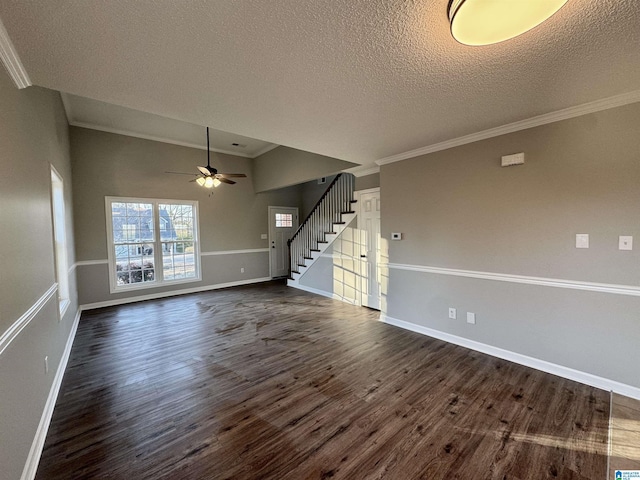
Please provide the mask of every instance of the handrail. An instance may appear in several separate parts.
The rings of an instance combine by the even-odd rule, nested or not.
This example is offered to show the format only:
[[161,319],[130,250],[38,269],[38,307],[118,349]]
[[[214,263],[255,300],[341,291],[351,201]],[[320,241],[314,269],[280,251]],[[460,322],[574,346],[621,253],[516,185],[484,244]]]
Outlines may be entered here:
[[304,226],[309,220],[313,214],[319,207],[322,202],[326,197],[331,189],[339,179],[343,175],[339,172],[327,188],[314,207],[304,220],[299,226],[297,230],[287,242],[289,246],[291,243],[301,231]]
[[334,224],[342,224],[342,214],[350,210],[350,204],[353,200],[354,182],[354,175],[341,173],[336,176],[306,218],[299,226],[293,235],[287,242],[289,253],[290,277],[292,272],[296,272],[300,266],[306,266],[308,260],[313,260],[313,253],[322,251],[320,244],[327,244],[326,235],[330,233],[335,229]]

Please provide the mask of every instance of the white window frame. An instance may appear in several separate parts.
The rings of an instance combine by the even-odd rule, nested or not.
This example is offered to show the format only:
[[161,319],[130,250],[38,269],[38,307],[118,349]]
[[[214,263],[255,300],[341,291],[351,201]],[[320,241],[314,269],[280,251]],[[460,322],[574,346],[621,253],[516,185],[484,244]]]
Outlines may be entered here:
[[[180,284],[198,282],[202,280],[199,230],[199,203],[196,201],[169,199],[105,196],[106,222],[108,253],[109,278],[110,292],[113,293],[147,289]],[[154,239],[145,243],[153,245],[154,270],[154,281],[118,285],[116,278],[117,274],[116,263],[112,213],[112,203],[147,203],[153,205]],[[160,224],[160,215],[159,208],[160,204],[188,205],[192,207],[194,222],[193,229],[194,259],[196,276],[182,279],[165,280],[164,276],[162,246]]]
[[53,236],[54,250],[54,262],[57,286],[57,295],[59,311],[59,322],[65,314],[70,304],[69,268],[68,264],[65,199],[63,178],[52,165],[50,165],[51,177],[51,205]]

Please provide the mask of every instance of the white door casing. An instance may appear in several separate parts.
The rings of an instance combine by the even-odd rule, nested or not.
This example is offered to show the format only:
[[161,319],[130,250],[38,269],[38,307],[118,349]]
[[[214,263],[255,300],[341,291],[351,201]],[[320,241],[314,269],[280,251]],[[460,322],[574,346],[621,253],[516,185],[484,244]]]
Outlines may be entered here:
[[380,310],[381,306],[381,281],[379,265],[380,261],[380,188],[363,191],[359,194],[358,205],[359,205],[358,228],[361,233],[361,288],[362,296],[361,305]]
[[282,207],[268,206],[269,216],[269,243],[270,277],[275,278],[284,277],[289,275],[289,260],[288,241],[296,231],[298,227],[298,208],[292,207]]

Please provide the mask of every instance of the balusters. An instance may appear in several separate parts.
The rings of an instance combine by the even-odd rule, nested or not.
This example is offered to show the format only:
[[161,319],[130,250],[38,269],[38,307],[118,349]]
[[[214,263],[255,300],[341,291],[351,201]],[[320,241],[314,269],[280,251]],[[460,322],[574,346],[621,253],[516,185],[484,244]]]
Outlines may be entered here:
[[354,176],[350,174],[339,174],[334,180],[329,188],[307,218],[298,229],[290,241],[290,253],[291,271],[299,271],[298,264],[305,264],[305,257],[311,257],[311,250],[319,250],[319,242],[326,242],[326,237],[325,233],[334,231],[333,224],[342,221],[341,212],[351,211],[351,203],[354,186]]

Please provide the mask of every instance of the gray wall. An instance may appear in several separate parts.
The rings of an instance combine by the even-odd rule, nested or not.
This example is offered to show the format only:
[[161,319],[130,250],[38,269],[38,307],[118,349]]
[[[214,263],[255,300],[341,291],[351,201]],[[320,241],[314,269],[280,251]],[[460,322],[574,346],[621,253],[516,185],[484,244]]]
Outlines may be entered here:
[[[391,232],[403,232],[403,241],[387,242],[390,263],[610,284],[640,287],[640,103],[547,125],[384,166],[381,170],[382,237],[388,240]],[[386,314],[398,319],[639,387],[640,297],[470,278],[390,268],[386,296]],[[526,165],[500,168],[500,156],[525,151]],[[635,251],[618,251],[618,235],[636,236]],[[591,249],[575,249],[575,234],[590,233]],[[477,325],[467,325],[464,318],[466,311],[477,313]],[[447,319],[447,307],[458,307],[458,320]]]
[[[301,191],[301,207],[300,218],[303,219],[308,215],[329,186],[335,175],[326,176],[326,184],[319,184],[317,179],[304,183],[300,185]],[[373,174],[355,178],[355,191],[363,190],[380,187],[380,177],[379,173]]]
[[301,201],[300,220],[303,221],[310,213],[336,176],[332,175],[325,177],[326,180],[324,184],[319,184],[317,179],[304,183],[300,185]]
[[380,173],[374,173],[366,176],[356,177],[355,184],[355,190],[358,191],[363,190],[380,187]]
[[[4,335],[12,325],[32,307],[55,282],[50,187],[50,163],[54,166],[63,178],[66,198],[68,253],[69,266],[74,265],[71,191],[68,128],[59,93],[35,87],[17,90],[4,71],[0,70],[0,194],[0,310],[0,335]],[[70,268],[70,305],[64,317],[59,321],[56,294],[47,301],[29,323],[0,355],[0,460],[2,478],[15,479],[21,475],[77,312],[76,284],[74,270]],[[44,373],[44,356],[49,356],[49,374]]]
[[[74,204],[78,261],[98,261],[103,263],[78,266],[80,305],[180,290],[268,277],[268,252],[202,256],[203,280],[174,286],[139,290],[134,292],[110,294],[108,282],[105,204],[105,196],[115,196],[194,200],[199,202],[201,253],[251,249],[268,249],[267,240],[261,239],[261,234],[268,233],[267,206],[300,206],[300,189],[295,187],[258,194],[254,193],[250,159],[217,153],[212,154],[211,163],[222,172],[247,173],[248,179],[238,179],[236,186],[223,184],[216,188],[208,190],[189,182],[190,177],[163,173],[167,171],[196,172],[196,166],[206,164],[206,151],[76,127],[70,128],[74,182]],[[245,273],[240,273],[240,267],[245,267]]]
[[321,177],[335,174],[343,170],[357,166],[356,164],[291,148],[280,146],[260,156],[253,160],[254,187],[256,192],[262,192],[307,182]]

